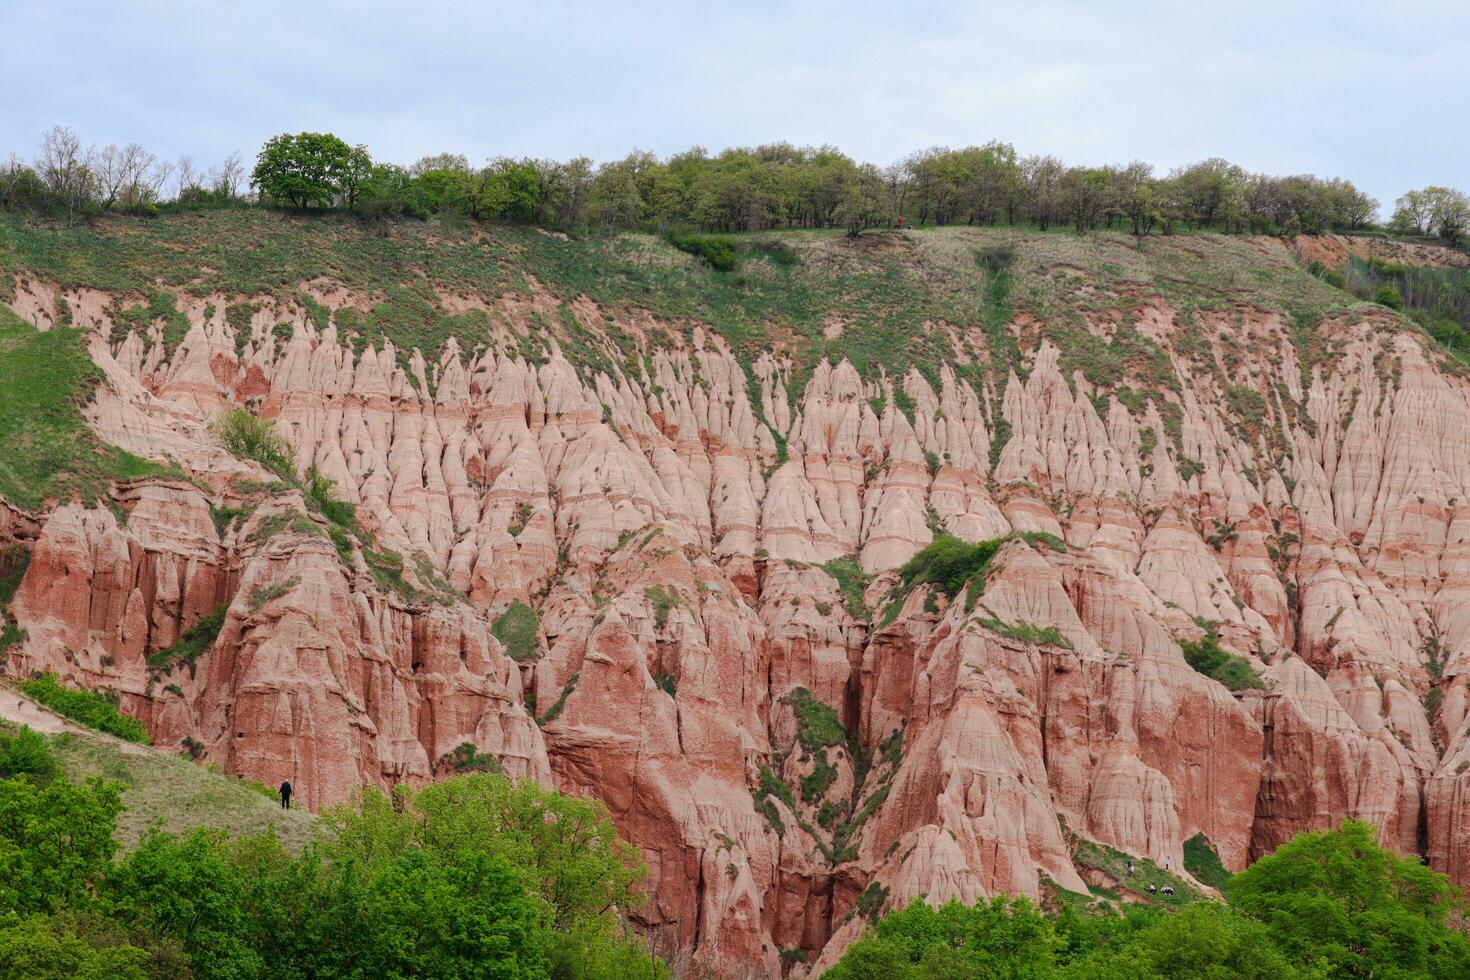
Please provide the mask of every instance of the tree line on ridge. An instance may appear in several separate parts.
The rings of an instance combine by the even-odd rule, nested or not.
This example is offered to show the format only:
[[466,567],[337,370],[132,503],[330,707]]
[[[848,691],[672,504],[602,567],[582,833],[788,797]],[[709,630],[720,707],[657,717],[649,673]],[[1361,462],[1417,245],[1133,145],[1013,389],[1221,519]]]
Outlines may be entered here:
[[[1361,230],[1376,226],[1380,203],[1344,178],[1253,173],[1224,159],[1212,158],[1160,174],[1149,163],[1076,167],[1049,155],[1022,155],[1009,143],[921,150],[886,168],[859,162],[831,146],[801,147],[782,142],[713,153],[697,147],[662,159],[643,150],[601,165],[584,156],[565,161],[498,156],[479,166],[457,152],[425,156],[407,167],[375,160],[367,149],[326,133],[279,134],[263,144],[252,170],[237,152],[206,169],[187,156],[167,162],[136,143],[95,148],[63,126],[43,135],[39,153],[29,163],[13,153],[0,167],[0,210],[50,214],[69,221],[109,213],[137,214],[255,205],[309,212],[338,211],[377,221],[440,216],[521,223],[570,232],[691,229],[722,233],[790,228],[845,228],[850,234],[893,225],[1021,225],[1043,230],[1120,230],[1139,235],[1190,230],[1284,234]],[[1438,238],[1457,246],[1470,226],[1470,198],[1458,190],[1433,185],[1401,196],[1386,227],[1390,233]]]

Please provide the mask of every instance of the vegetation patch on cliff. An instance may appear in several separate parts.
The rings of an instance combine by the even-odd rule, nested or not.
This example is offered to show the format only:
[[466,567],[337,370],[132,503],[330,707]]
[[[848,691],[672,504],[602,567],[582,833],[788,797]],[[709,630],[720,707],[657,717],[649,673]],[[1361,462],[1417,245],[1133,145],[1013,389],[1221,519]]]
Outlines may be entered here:
[[516,600],[492,621],[491,633],[502,645],[509,656],[516,660],[528,660],[537,657],[537,636],[539,629],[539,618],[533,608],[520,600]]
[[1198,881],[1219,890],[1223,890],[1232,878],[1232,873],[1224,867],[1214,847],[1208,838],[1201,832],[1186,840],[1183,845],[1185,869]]
[[[1150,859],[1135,858],[1111,846],[1077,837],[1074,841],[1073,859],[1076,866],[1101,872],[1116,882],[1115,888],[1128,892],[1136,901],[1152,902],[1165,907],[1176,907],[1202,900],[1204,895],[1177,875],[1160,867]],[[1166,887],[1174,889],[1172,893],[1162,891]],[[1130,862],[1134,870],[1129,874]]]
[[225,410],[210,421],[209,434],[219,446],[235,456],[256,462],[279,479],[288,483],[294,483],[296,479],[294,450],[269,421],[261,418],[243,408]]
[[818,699],[805,687],[793,690],[781,699],[783,703],[791,707],[796,718],[798,729],[797,738],[803,749],[809,752],[814,752],[826,747],[842,745],[847,740],[847,734],[835,709]]
[[1180,648],[1187,662],[1194,670],[1219,682],[1234,692],[1249,689],[1263,689],[1265,684],[1248,660],[1221,647],[1212,627],[1200,640],[1180,640]]
[[1006,623],[997,618],[980,617],[977,621],[986,628],[1005,637],[1029,644],[1058,646],[1071,649],[1072,645],[1055,625],[1041,626],[1024,621],[1011,624]]
[[0,608],[9,604],[18,590],[30,560],[30,552],[16,543],[0,548]]
[[0,434],[0,496],[19,507],[36,510],[49,501],[63,501],[75,497],[89,503],[103,497],[109,482],[163,474],[172,471],[101,442],[87,426],[81,411],[103,376],[87,354],[83,332],[65,326],[40,332],[0,304]]
[[871,618],[871,612],[868,608],[865,599],[865,593],[870,577],[864,573],[855,556],[848,555],[828,561],[820,567],[835,580],[842,595],[847,612],[853,619],[864,622]]
[[890,596],[882,621],[885,626],[895,619],[905,600],[914,589],[923,586],[932,586],[952,601],[984,570],[1004,542],[1001,538],[971,544],[949,534],[940,534],[933,542],[917,553],[899,569],[899,583]]
[[119,712],[115,695],[110,697],[94,691],[79,690],[62,686],[53,674],[40,674],[19,683],[18,687],[26,696],[64,717],[94,730],[132,742],[146,745],[150,743],[146,730],[141,722]]
[[498,759],[492,754],[479,752],[473,743],[465,742],[439,760],[439,767],[449,769],[458,774],[465,774],[475,772],[500,773],[502,768]]
[[229,604],[223,604],[204,615],[185,631],[176,643],[147,657],[146,662],[151,670],[163,672],[171,669],[177,664],[192,665],[197,658],[214,643],[223,625]]

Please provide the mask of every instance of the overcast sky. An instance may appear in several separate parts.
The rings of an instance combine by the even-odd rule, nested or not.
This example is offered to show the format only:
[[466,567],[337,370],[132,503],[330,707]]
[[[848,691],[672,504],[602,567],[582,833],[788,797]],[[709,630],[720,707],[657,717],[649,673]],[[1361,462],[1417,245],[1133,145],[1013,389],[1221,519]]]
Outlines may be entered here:
[[263,140],[279,131],[324,130],[369,147],[375,158],[407,163],[424,154],[453,149],[478,162],[494,155],[615,158],[636,147],[666,155],[698,144],[711,149],[779,140],[835,144],[859,159],[886,165],[918,148],[1005,140],[1024,153],[1054,153],[1071,164],[1148,160],[1161,170],[1217,154],[1261,172],[1346,176],[1388,205],[1406,189],[1436,182],[1470,189],[1470,3],[1441,0],[1335,3],[1138,0],[899,3],[687,0],[683,3],[498,2],[267,0],[0,0],[0,149],[32,156],[44,128],[61,122],[97,145],[138,141],[167,158],[188,152],[205,166],[235,149],[252,161]]

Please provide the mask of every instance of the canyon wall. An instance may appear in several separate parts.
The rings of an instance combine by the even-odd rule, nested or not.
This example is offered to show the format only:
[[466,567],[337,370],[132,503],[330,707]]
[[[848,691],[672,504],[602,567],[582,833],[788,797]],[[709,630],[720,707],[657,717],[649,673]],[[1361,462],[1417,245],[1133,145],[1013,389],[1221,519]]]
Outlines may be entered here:
[[[1086,890],[1076,843],[1089,840],[1184,873],[1184,842],[1200,833],[1236,870],[1300,832],[1356,817],[1376,823],[1384,842],[1470,884],[1470,702],[1470,382],[1388,311],[1367,307],[1318,323],[1310,351],[1284,316],[1249,304],[1184,317],[1161,295],[1144,295],[1082,324],[1096,338],[1134,329],[1164,350],[1173,383],[1142,402],[1097,389],[1055,344],[1013,321],[1018,367],[976,385],[951,366],[864,381],[850,363],[821,363],[804,375],[774,353],[746,368],[712,329],[666,323],[684,344],[641,346],[636,372],[575,366],[529,319],[537,294],[476,299],[547,356],[448,347],[430,364],[417,350],[361,349],[297,304],[259,295],[248,328],[225,319],[229,296],[178,297],[192,328],[168,351],[161,329],[114,331],[112,295],[18,279],[12,308],[43,329],[62,300],[107,378],[85,413],[103,440],[142,456],[176,463],[180,475],[118,486],[110,508],[64,503],[39,516],[0,507],[0,526],[32,554],[11,611],[27,638],[9,652],[8,672],[53,671],[77,685],[116,691],[155,739],[269,784],[288,777],[313,808],[343,800],[357,784],[418,783],[452,771],[465,744],[512,774],[601,799],[649,864],[648,903],[634,914],[665,950],[730,973],[771,974],[829,964],[876,909],[910,901]],[[233,405],[260,412],[356,506],[377,552],[402,558],[392,575],[334,539],[297,490],[214,446],[208,421]],[[891,601],[901,565],[940,534],[1003,541],[971,595],[917,588]],[[1188,666],[1180,645],[1209,635],[1253,665],[1262,685],[1234,691]],[[574,312],[586,332],[646,333],[653,317],[581,303]],[[161,657],[208,615],[223,616],[215,642],[194,660]],[[318,279],[302,287],[334,312],[371,301]],[[515,650],[495,625],[534,609],[534,643]],[[930,321],[913,327],[943,338],[960,328]]]

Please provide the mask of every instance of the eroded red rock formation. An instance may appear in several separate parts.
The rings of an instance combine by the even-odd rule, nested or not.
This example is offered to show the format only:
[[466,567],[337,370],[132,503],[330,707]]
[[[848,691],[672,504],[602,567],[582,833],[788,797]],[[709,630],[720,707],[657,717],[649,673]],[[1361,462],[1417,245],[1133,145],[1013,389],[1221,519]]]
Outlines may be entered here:
[[[1280,315],[1249,307],[1211,316],[1205,350],[1178,347],[1179,319],[1162,297],[1141,301],[1125,314],[1168,352],[1179,390],[1133,409],[1061,370],[1058,350],[1017,325],[1026,375],[978,390],[943,368],[937,389],[916,372],[865,383],[849,364],[821,365],[794,391],[787,363],[764,357],[753,385],[722,340],[697,328],[684,348],[650,349],[636,378],[452,346],[436,364],[388,347],[359,354],[296,309],[263,297],[245,338],[220,315],[229,297],[183,300],[194,327],[170,355],[156,330],[109,346],[106,302],[75,292],[67,305],[96,331],[90,350],[109,381],[87,411],[102,437],[137,454],[178,462],[191,477],[119,488],[115,510],[60,506],[37,523],[0,506],[0,520],[33,554],[12,610],[27,633],[8,670],[52,670],[77,683],[117,691],[163,745],[200,744],[206,759],[267,783],[289,777],[313,807],[343,799],[355,785],[430,780],[466,742],[514,773],[602,799],[649,863],[649,903],[637,915],[666,944],[709,964],[779,974],[779,950],[798,948],[825,965],[862,929],[855,899],[877,882],[890,903],[1086,888],[1071,855],[1074,834],[1183,870],[1183,841],[1203,832],[1235,869],[1301,831],[1353,817],[1375,821],[1385,841],[1470,883],[1470,701],[1470,385],[1383,313],[1362,312],[1319,325],[1320,350],[1303,351]],[[357,553],[344,560],[296,493],[241,489],[267,475],[210,444],[208,419],[232,405],[254,406],[345,493],[383,548],[403,554],[405,591],[384,583]],[[1010,536],[971,602],[917,589],[890,616],[880,611],[899,567],[940,529],[970,540]],[[1179,647],[1207,627],[1261,671],[1265,686],[1236,693],[1188,667]],[[489,625],[516,601],[538,610],[537,657],[513,661]],[[224,606],[218,640],[191,665],[149,667],[199,619]],[[800,699],[827,705],[854,738],[813,749],[802,742]],[[44,328],[55,316],[44,284],[18,283],[16,309]],[[848,555],[873,577],[860,603],[821,565]],[[359,301],[348,290],[315,282],[316,300],[339,309]],[[499,299],[505,323],[521,323],[535,296]],[[593,328],[604,314],[588,302],[577,311]],[[1199,360],[1225,367],[1226,391]]]

